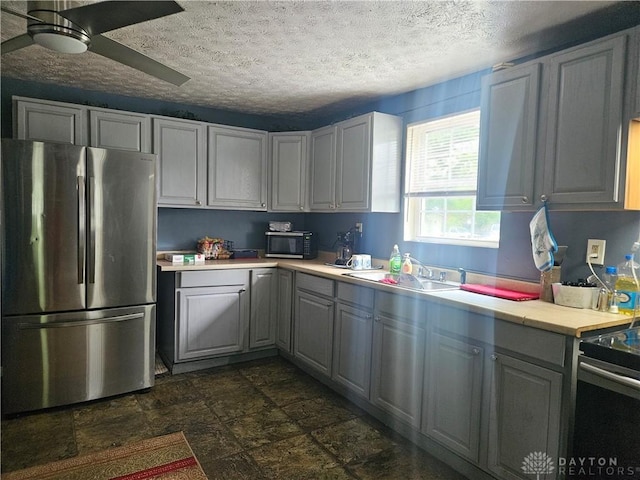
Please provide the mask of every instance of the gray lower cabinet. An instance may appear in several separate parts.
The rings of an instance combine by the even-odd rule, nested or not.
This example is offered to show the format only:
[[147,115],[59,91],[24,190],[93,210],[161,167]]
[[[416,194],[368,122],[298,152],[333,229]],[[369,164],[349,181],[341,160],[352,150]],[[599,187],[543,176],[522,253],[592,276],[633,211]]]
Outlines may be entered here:
[[[526,459],[535,452],[543,452],[554,460],[558,459],[561,403],[562,395],[562,374],[506,355],[494,353],[490,356],[492,371],[489,417],[488,455],[488,469],[502,479],[529,479],[536,471],[523,471]],[[540,474],[537,478],[550,480],[556,478],[556,471],[548,474]]]
[[344,283],[338,282],[338,300],[336,304],[335,315],[333,349],[333,380],[348,388],[352,392],[368,400],[370,396],[371,361],[373,326],[373,290]]
[[300,272],[296,276],[296,287],[294,317],[294,356],[301,361],[319,372],[329,377],[331,376],[334,315],[333,280],[312,276]]
[[383,293],[376,293],[373,332],[371,392],[371,400],[374,404],[415,428],[420,427],[422,391],[424,372],[425,330],[426,321],[423,315],[424,303],[400,296]]
[[278,348],[288,353],[292,353],[292,328],[291,330],[293,315],[293,272],[289,270],[277,269],[277,292],[276,336],[275,343]]
[[249,332],[249,349],[273,346],[275,344],[276,328],[278,277],[276,268],[264,268],[251,270],[251,309]]
[[477,464],[480,460],[479,455],[482,402],[483,367],[484,355],[481,346],[434,331],[430,336],[427,357],[427,369],[422,427],[424,433],[461,455]]

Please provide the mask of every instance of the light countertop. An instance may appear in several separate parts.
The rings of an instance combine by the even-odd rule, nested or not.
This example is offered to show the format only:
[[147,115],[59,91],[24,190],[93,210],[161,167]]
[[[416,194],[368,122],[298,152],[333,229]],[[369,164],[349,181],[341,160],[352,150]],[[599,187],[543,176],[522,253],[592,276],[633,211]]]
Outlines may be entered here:
[[[321,260],[296,260],[255,258],[253,259],[209,260],[202,264],[192,264],[188,265],[176,264],[163,260],[158,260],[157,264],[161,272],[174,272],[227,269],[244,269],[278,267],[325,277],[389,292],[432,301],[454,307],[465,308],[480,314],[492,316],[499,319],[570,336],[580,337],[587,332],[625,325],[631,322],[631,317],[623,315],[561,306],[539,300],[521,301],[512,301],[460,290],[420,291],[345,276],[352,271],[326,265]],[[538,285],[529,284],[529,291]]]

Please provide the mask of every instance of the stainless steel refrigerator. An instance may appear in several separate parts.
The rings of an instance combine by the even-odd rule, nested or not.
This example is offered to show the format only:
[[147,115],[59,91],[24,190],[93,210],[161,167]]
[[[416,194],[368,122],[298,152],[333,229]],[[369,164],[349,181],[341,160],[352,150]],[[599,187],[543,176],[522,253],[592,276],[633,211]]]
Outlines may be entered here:
[[69,145],[2,139],[2,323],[2,414],[8,414],[79,402],[147,388],[154,384],[156,259],[156,155]]

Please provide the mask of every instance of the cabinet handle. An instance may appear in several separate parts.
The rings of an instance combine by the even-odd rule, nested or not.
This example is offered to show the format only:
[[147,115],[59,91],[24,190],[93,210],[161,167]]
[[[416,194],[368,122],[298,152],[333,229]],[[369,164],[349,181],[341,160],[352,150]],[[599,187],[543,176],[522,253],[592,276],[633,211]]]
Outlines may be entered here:
[[241,289],[237,292],[240,294],[246,292],[246,289],[244,288]]
[[381,320],[382,319],[378,316],[375,316],[374,319],[375,322],[380,322]]
[[335,207],[333,204],[329,204],[329,208],[332,209],[336,208]]
[[367,319],[368,320],[373,318],[373,315],[369,314],[367,314],[366,316],[365,314],[365,319]]
[[527,196],[523,196],[521,200],[522,203],[525,204],[529,203],[529,200]]
[[480,349],[478,348],[473,348],[472,350],[472,354],[475,355],[479,355],[480,353]]
[[265,203],[261,203],[261,207],[265,207],[267,205]]
[[200,205],[203,203],[199,200],[196,200],[195,203],[196,205]]
[[300,206],[299,208],[300,210],[304,210],[304,206]]
[[496,361],[498,358],[499,357],[495,354],[491,354],[490,357],[490,358],[492,361]]
[[340,208],[341,206],[341,204],[337,204],[336,207],[336,208]]
[[547,196],[543,194],[543,195],[540,196],[540,201],[545,202],[548,200]]

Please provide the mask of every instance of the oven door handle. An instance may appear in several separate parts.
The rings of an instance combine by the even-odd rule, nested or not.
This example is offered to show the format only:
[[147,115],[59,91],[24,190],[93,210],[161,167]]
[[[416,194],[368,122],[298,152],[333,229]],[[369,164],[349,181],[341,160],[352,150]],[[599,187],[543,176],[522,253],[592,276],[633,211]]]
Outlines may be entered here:
[[580,368],[596,375],[612,381],[632,388],[635,390],[640,391],[640,381],[626,376],[617,374],[601,368],[595,366],[582,361],[580,364]]

